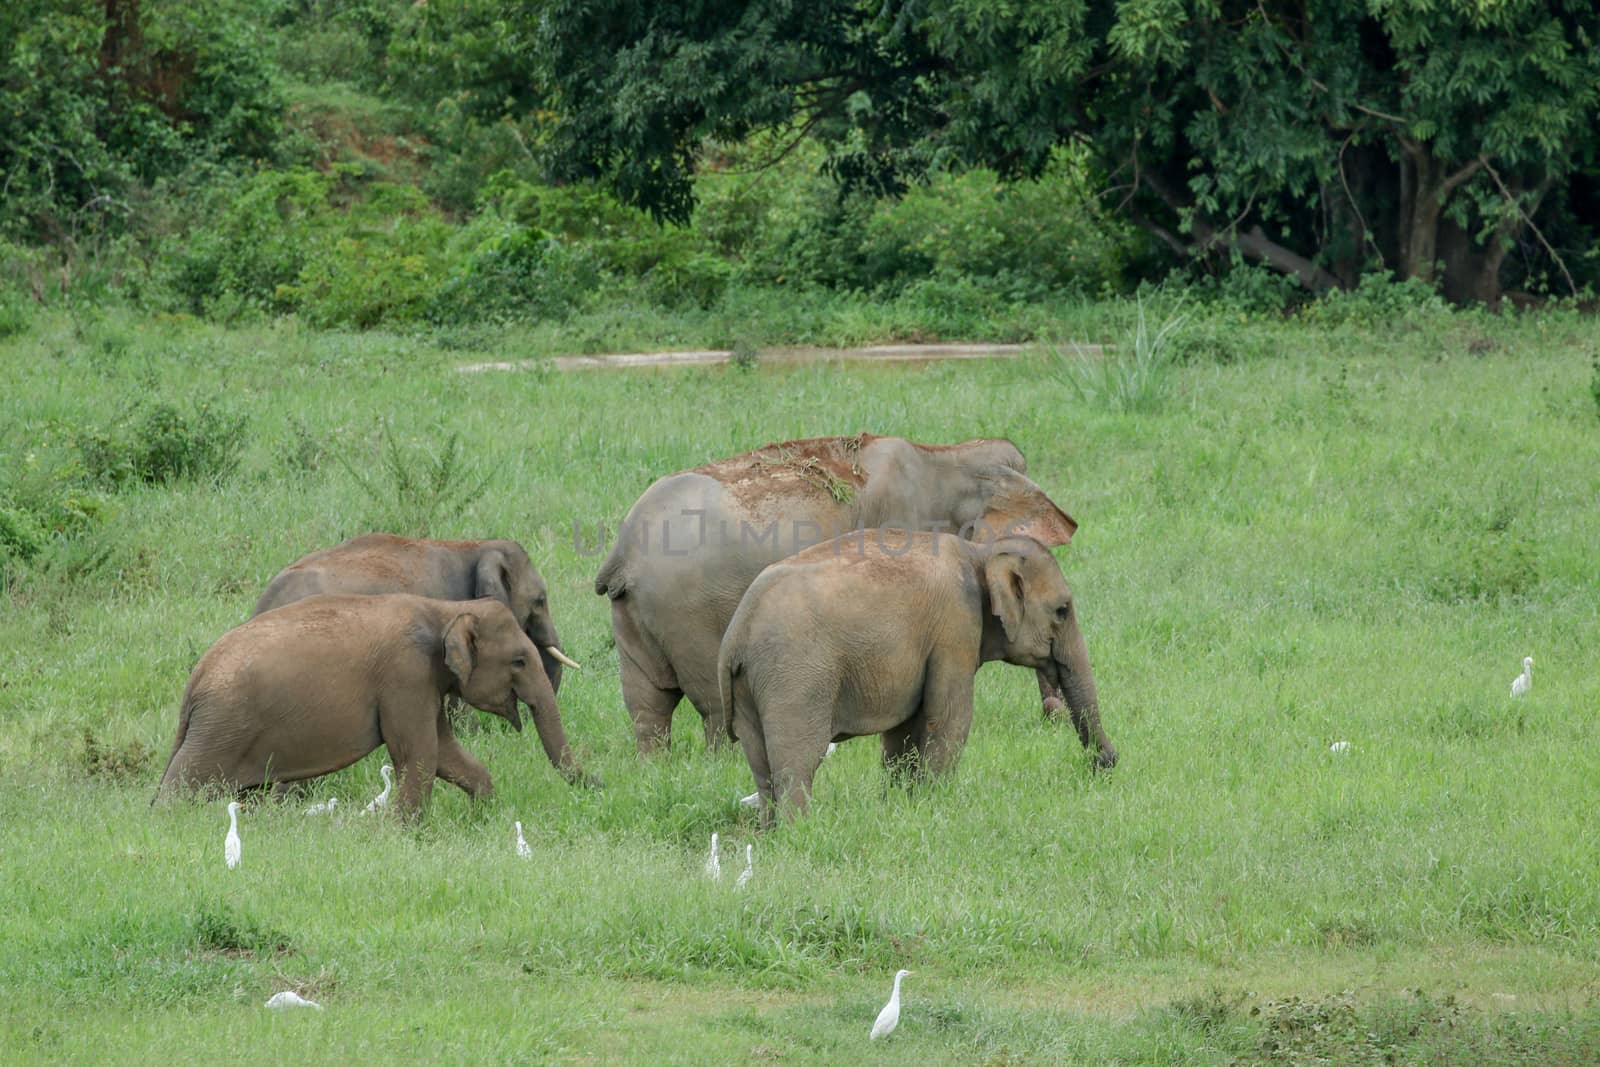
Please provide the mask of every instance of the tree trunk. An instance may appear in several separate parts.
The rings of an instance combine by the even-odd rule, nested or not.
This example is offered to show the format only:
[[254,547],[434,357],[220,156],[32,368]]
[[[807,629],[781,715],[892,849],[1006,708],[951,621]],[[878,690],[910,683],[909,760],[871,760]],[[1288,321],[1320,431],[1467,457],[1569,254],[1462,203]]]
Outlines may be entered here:
[[1482,168],[1482,161],[1474,160],[1452,173],[1446,173],[1425,144],[1401,136],[1400,141],[1403,153],[1400,163],[1401,173],[1402,205],[1400,221],[1398,274],[1402,279],[1417,278],[1430,283],[1436,280],[1436,261],[1439,250],[1440,221],[1445,207],[1454,191]]
[[1503,296],[1500,279],[1501,268],[1518,234],[1524,229],[1526,222],[1536,211],[1554,180],[1549,179],[1534,191],[1531,203],[1524,208],[1520,201],[1523,186],[1514,178],[1510,178],[1506,193],[1513,199],[1485,245],[1478,245],[1467,230],[1447,219],[1440,227],[1438,244],[1444,267],[1441,287],[1446,297],[1456,303],[1481,302],[1492,309],[1498,309]]

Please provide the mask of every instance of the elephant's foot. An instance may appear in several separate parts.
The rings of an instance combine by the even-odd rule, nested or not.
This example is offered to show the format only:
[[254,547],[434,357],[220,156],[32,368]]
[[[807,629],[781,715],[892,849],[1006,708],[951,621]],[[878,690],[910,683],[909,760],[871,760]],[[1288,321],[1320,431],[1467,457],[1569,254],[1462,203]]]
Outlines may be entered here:
[[1094,765],[1096,770],[1110,770],[1116,766],[1118,759],[1118,751],[1107,741],[1100,749],[1095,758]]

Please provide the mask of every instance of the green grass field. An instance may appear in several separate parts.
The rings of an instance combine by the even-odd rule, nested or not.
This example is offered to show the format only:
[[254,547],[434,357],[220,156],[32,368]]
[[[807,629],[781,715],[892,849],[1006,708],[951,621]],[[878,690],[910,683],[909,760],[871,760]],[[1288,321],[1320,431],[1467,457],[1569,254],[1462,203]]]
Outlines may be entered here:
[[[1600,416],[1590,385],[1600,328],[1584,318],[1423,317],[1372,326],[1248,323],[1249,358],[1177,367],[1163,406],[1125,415],[1081,401],[1050,358],[911,366],[457,375],[455,363],[564,350],[560,334],[504,336],[465,349],[391,335],[315,333],[286,323],[237,329],[114,315],[44,318],[0,346],[0,502],[71,498],[82,531],[13,567],[0,617],[0,1063],[288,1062],[1023,1063],[1439,1062],[1593,1063],[1600,1059],[1600,670]],[[672,756],[641,765],[622,706],[607,614],[572,529],[616,520],[655,476],[777,439],[865,430],[934,442],[1005,434],[1082,528],[1061,557],[1082,618],[1119,767],[1096,776],[1070,730],[1041,721],[1031,672],[994,663],[980,673],[974,735],[953,778],[910,794],[886,788],[872,740],[845,744],[820,773],[811,817],[757,839],[742,755],[705,753],[693,709],[681,708]],[[223,804],[150,803],[191,666],[216,637],[243,620],[270,575],[304,552],[380,526],[439,536],[515,536],[545,574],[567,649],[586,666],[560,693],[567,731],[604,791],[567,789],[527,735],[484,716],[462,738],[495,774],[497,797],[479,806],[442,784],[419,829],[353,814],[377,788],[381,751],[325,782],[348,816],[304,818],[305,801],[246,808],[241,869],[222,866]],[[84,443],[114,442],[156,401],[247,417],[237,469],[222,477],[90,484]],[[721,832],[726,869],[756,839],[756,877],[744,893],[699,873],[709,832]],[[461,444],[443,490],[399,483],[382,456],[437,466],[453,433]],[[866,1034],[899,966],[912,968],[899,1031],[869,1046]],[[322,1001],[324,1013],[267,1013],[261,1002],[288,987]],[[1537,658],[1532,695],[1507,698],[1524,654]],[[535,856],[514,856],[512,819],[523,821]]]

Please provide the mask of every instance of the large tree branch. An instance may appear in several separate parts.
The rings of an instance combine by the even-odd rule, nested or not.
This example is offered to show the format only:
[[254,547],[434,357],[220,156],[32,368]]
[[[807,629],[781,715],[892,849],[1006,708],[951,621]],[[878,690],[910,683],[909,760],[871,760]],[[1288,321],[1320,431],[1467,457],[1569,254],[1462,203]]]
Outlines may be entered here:
[[[1531,212],[1524,211],[1520,203],[1507,187],[1496,170],[1483,155],[1478,160],[1487,171],[1507,202],[1534,233],[1561,271],[1574,298],[1578,295],[1578,289],[1564,261],[1536,225],[1531,217]],[[1537,190],[1533,200],[1533,210],[1535,211],[1556,180],[1555,175],[1548,175]]]
[[1269,239],[1259,224],[1242,233],[1235,224],[1220,229],[1213,226],[1186,204],[1156,176],[1147,175],[1142,179],[1170,208],[1181,215],[1188,214],[1194,241],[1187,244],[1169,231],[1144,218],[1135,219],[1140,225],[1181,255],[1199,256],[1221,248],[1229,248],[1294,278],[1305,288],[1316,293],[1338,287],[1337,277],[1309,259]]

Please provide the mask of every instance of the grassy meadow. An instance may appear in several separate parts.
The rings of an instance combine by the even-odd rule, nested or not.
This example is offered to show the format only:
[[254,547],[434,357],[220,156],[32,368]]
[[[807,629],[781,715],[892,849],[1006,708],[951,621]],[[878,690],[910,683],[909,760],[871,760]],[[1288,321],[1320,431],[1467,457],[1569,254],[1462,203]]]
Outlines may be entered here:
[[[566,351],[716,343],[721,325],[689,320],[649,330],[599,318],[566,330],[435,337],[314,331],[287,320],[235,327],[112,312],[45,315],[0,345],[0,499],[67,517],[11,559],[0,598],[0,1062],[292,1062],[1015,1063],[1450,1062],[1593,1063],[1600,1059],[1600,550],[1600,326],[1569,314],[1194,323],[1222,346],[1162,372],[1166,397],[1125,412],[1074,386],[1060,353],[989,362],[459,374],[457,364]],[[866,430],[932,442],[1004,434],[1024,449],[1031,473],[1082,526],[1061,558],[1082,618],[1119,767],[1097,776],[1069,728],[1041,721],[1032,672],[995,663],[980,672],[973,737],[952,779],[909,793],[886,788],[872,739],[845,743],[820,771],[811,817],[757,838],[742,754],[706,754],[694,710],[680,707],[672,755],[644,765],[635,759],[604,602],[592,593],[594,523],[613,525],[654,477],[774,440]],[[373,528],[523,541],[546,579],[567,650],[585,666],[560,692],[568,734],[605,789],[575,792],[559,781],[535,740],[483,715],[461,734],[494,775],[497,796],[478,806],[442,783],[420,828],[355,814],[377,788],[382,750],[320,785],[341,813],[308,819],[303,802],[251,804],[242,815],[243,866],[224,869],[222,803],[148,803],[169,752],[187,672],[287,561]],[[1087,305],[1032,333],[1116,341],[1130,321],[1123,305]],[[910,968],[900,1029],[886,1041],[866,1041],[897,966]],[[323,1003],[322,1013],[267,1013],[262,1001],[290,987]],[[700,874],[710,832],[725,843],[721,884]],[[829,337],[868,340],[879,327],[863,309]],[[1537,658],[1531,696],[1507,698],[1523,655]],[[752,839],[757,873],[743,892],[731,882]],[[512,820],[522,820],[534,858],[514,856]]]

